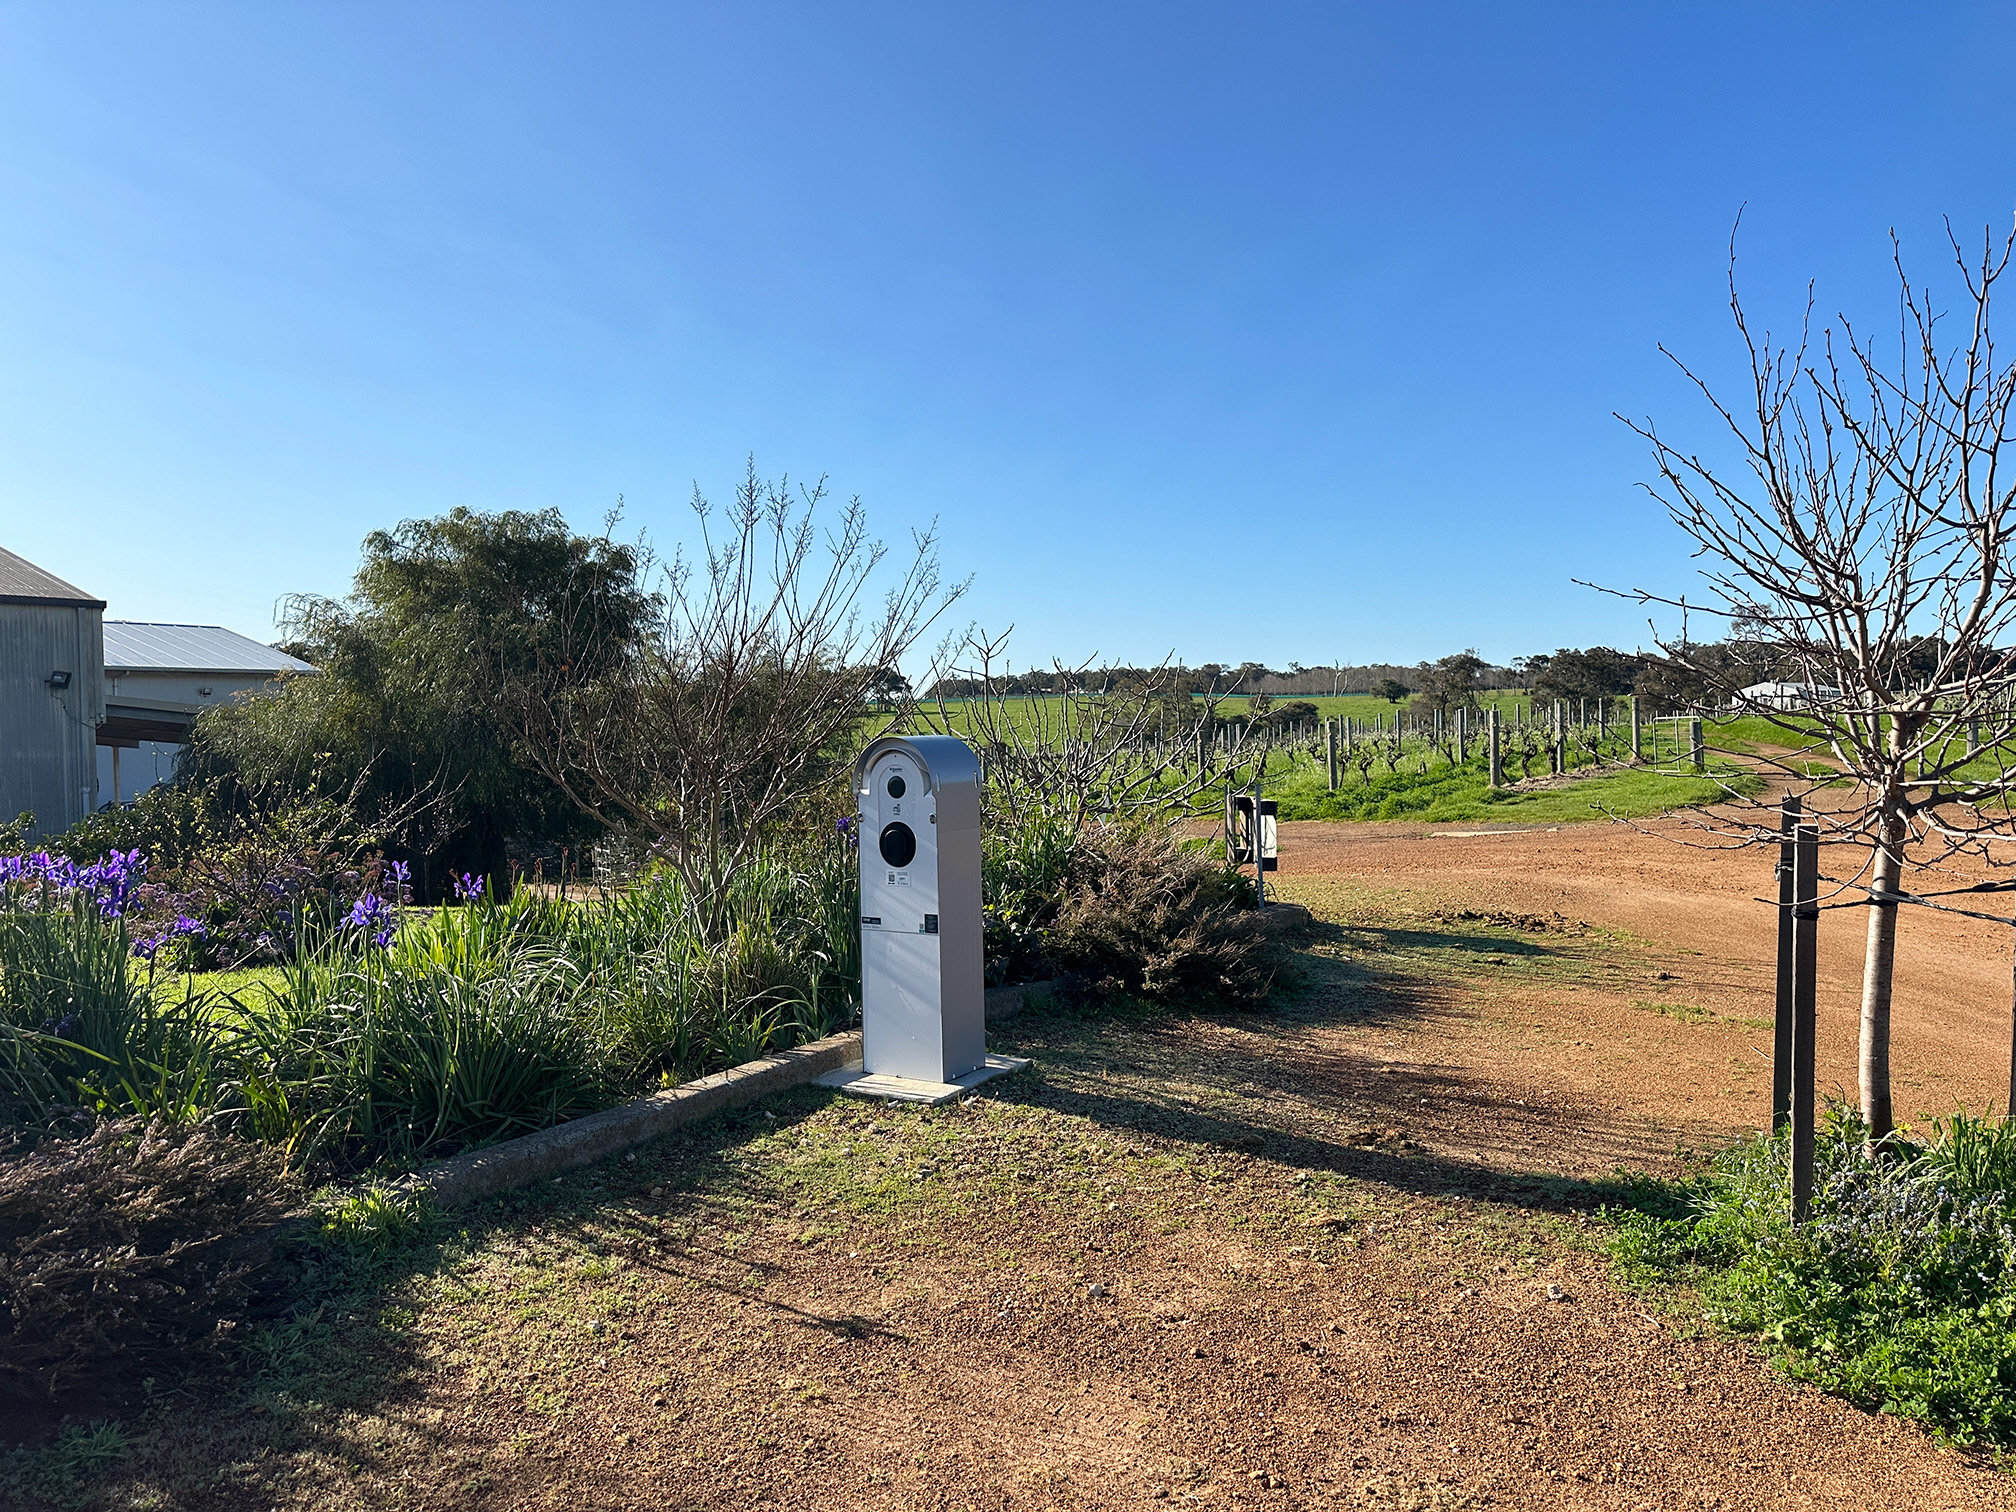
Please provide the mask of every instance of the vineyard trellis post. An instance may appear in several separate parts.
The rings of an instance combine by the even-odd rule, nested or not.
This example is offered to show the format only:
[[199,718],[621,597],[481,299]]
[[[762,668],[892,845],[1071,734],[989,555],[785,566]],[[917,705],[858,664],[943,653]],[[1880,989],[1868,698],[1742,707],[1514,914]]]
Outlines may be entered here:
[[1487,712],[1486,733],[1487,763],[1487,785],[1495,790],[1503,786],[1503,774],[1500,745],[1500,719],[1498,706],[1494,703]]
[[1629,696],[1630,712],[1630,731],[1632,759],[1634,763],[1640,761],[1642,756],[1641,741],[1641,724],[1638,697],[1634,694]]

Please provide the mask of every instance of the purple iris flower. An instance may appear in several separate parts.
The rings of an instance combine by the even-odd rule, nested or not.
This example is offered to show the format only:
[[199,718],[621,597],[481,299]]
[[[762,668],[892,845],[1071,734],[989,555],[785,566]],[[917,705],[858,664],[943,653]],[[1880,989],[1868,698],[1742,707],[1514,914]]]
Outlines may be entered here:
[[453,886],[456,898],[463,902],[473,902],[479,900],[485,892],[485,878],[469,873],[464,873],[453,877]]
[[391,903],[375,893],[367,893],[356,900],[345,922],[367,933],[374,944],[382,948],[389,945],[396,930],[396,913]]

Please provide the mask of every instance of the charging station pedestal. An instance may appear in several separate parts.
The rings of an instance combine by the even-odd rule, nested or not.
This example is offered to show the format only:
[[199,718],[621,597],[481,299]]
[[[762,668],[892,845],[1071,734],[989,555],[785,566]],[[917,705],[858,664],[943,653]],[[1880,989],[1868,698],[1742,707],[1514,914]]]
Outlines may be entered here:
[[991,1078],[1029,1063],[986,1053],[978,758],[964,742],[948,735],[878,738],[856,760],[855,785],[858,809],[863,1042],[862,1064],[818,1078],[819,1083],[860,1095],[933,1103],[947,1101]]

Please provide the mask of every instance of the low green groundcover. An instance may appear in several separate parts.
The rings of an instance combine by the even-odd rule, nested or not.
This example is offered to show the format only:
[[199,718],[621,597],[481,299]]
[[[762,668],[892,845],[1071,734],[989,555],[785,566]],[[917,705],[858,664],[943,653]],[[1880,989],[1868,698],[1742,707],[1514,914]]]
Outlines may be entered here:
[[1647,1189],[1631,1210],[1620,1213],[1611,1246],[1628,1279],[1696,1288],[1711,1322],[1762,1342],[1785,1372],[1861,1405],[1926,1423],[1945,1441],[2009,1450],[2016,1445],[2016,1124],[1958,1116],[1937,1124],[1925,1142],[1897,1139],[1871,1150],[1858,1119],[1836,1111],[1820,1133],[1811,1220],[1795,1228],[1788,1217],[1788,1143],[1762,1136],[1724,1153],[1695,1181]]

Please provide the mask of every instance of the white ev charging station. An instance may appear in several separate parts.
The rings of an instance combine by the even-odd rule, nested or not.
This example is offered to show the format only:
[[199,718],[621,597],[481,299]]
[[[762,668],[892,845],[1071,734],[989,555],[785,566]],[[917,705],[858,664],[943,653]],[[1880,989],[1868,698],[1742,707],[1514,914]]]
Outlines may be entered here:
[[858,814],[863,1040],[862,1064],[819,1078],[820,1083],[863,1095],[927,1102],[942,1102],[990,1078],[1028,1063],[986,1054],[983,926],[982,922],[979,767],[972,749],[954,736],[924,735],[878,738],[856,760],[855,781]]

